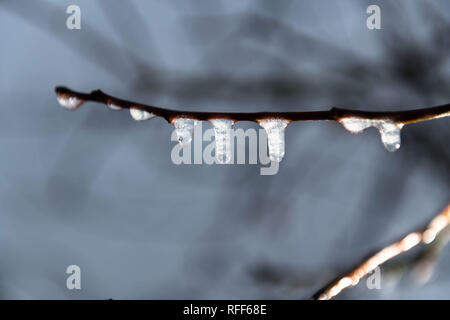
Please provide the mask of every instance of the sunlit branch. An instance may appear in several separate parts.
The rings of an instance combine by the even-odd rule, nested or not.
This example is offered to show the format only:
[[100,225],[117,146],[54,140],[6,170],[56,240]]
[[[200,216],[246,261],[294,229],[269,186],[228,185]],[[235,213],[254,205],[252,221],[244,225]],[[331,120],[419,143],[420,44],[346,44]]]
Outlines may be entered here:
[[113,110],[129,109],[131,117],[138,121],[146,120],[156,117],[162,117],[175,126],[177,133],[178,141],[183,145],[189,144],[192,139],[193,129],[199,121],[210,121],[214,128],[216,135],[216,159],[218,163],[228,163],[231,158],[231,149],[226,147],[230,139],[230,133],[235,121],[251,121],[259,123],[265,130],[268,136],[268,146],[271,161],[280,162],[285,154],[284,131],[290,122],[301,121],[337,121],[351,133],[360,133],[370,127],[374,127],[379,131],[382,143],[387,150],[391,152],[398,150],[401,144],[401,130],[405,124],[448,116],[450,115],[450,104],[428,108],[394,112],[382,112],[354,110],[335,108],[325,111],[283,112],[264,112],[242,113],[233,112],[229,113],[212,112],[181,111],[142,104],[113,97],[98,90],[87,93],[77,92],[64,87],[56,87],[58,102],[65,108],[71,110],[77,109],[86,101],[98,102],[106,105]]
[[408,234],[403,237],[398,241],[387,246],[377,252],[348,272],[338,277],[329,284],[317,292],[312,299],[327,300],[333,298],[344,290],[355,285],[365,276],[384,263],[405,252],[420,244],[431,244],[443,230],[450,227],[450,204],[448,204],[426,227]]
[[152,114],[164,118],[171,124],[174,119],[182,117],[191,118],[196,120],[227,119],[235,121],[251,121],[258,122],[263,119],[281,119],[289,122],[296,121],[315,121],[320,120],[341,122],[343,119],[352,118],[357,118],[371,120],[390,120],[396,123],[400,127],[407,124],[417,122],[443,117],[450,116],[450,104],[434,107],[410,110],[389,112],[365,111],[336,108],[324,111],[284,112],[262,112],[240,113],[232,112],[228,113],[216,112],[203,112],[175,110],[148,105],[117,98],[104,93],[100,90],[96,90],[89,93],[83,93],[71,90],[65,87],[56,87],[55,90],[58,98],[65,99],[76,98],[76,103],[68,109],[76,109],[85,102],[90,101],[117,107],[119,109],[134,109],[146,111]]

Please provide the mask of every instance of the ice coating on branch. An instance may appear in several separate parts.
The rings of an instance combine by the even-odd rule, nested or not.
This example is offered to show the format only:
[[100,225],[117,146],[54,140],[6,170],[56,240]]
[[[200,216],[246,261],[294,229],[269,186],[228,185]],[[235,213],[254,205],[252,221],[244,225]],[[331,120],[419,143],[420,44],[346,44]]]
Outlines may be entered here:
[[72,96],[58,95],[57,98],[58,103],[63,107],[69,110],[73,110],[78,108],[84,101]]
[[133,119],[137,121],[142,121],[147,120],[154,117],[155,115],[152,113],[146,111],[131,107],[130,110],[130,114]]
[[285,129],[289,122],[285,120],[279,119],[265,119],[258,122],[266,131],[268,138],[269,159],[272,161],[280,162],[284,156],[285,152]]
[[108,108],[115,111],[122,110],[123,108],[118,105],[113,103],[114,102],[109,101],[107,104]]
[[213,126],[215,134],[215,140],[216,146],[215,150],[217,162],[223,164],[229,163],[231,160],[231,132],[234,122],[234,121],[226,119],[214,119],[210,121]]
[[401,139],[400,134],[402,125],[388,119],[384,120],[367,119],[356,117],[347,117],[340,120],[339,121],[346,129],[352,133],[361,133],[366,129],[370,127],[375,127],[379,131],[383,145],[388,151],[393,152],[399,149],[401,144]]
[[344,118],[340,120],[340,122],[344,127],[346,129],[352,133],[357,134],[362,132],[373,125],[371,120],[364,119],[355,117],[347,117],[349,118]]
[[380,133],[381,137],[381,139],[385,147],[388,151],[393,152],[399,149],[401,144],[401,127],[399,126],[394,122],[390,121],[390,122],[385,121],[380,123],[378,129]]
[[192,139],[194,127],[197,123],[198,121],[193,119],[180,117],[182,118],[180,118],[174,119],[173,124],[175,128],[179,143],[184,146],[190,143]]

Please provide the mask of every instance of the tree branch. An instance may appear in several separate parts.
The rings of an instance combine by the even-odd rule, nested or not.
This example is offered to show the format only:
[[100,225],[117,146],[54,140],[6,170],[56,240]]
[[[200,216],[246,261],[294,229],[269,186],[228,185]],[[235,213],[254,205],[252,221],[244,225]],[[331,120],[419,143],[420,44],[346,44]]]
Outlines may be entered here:
[[407,234],[398,241],[391,244],[383,248],[363,261],[350,271],[338,277],[313,295],[312,299],[327,300],[334,298],[344,290],[357,284],[359,280],[371,272],[376,268],[384,263],[405,252],[420,244],[431,244],[443,230],[450,227],[450,203],[436,216],[435,216],[427,226],[419,230]]
[[117,98],[104,93],[100,90],[96,90],[89,93],[83,93],[72,90],[68,88],[59,86],[55,88],[58,98],[65,99],[75,98],[79,102],[72,109],[78,108],[85,102],[89,101],[112,105],[122,109],[128,109],[133,108],[149,112],[156,116],[162,117],[170,123],[176,118],[185,117],[194,119],[207,121],[213,119],[229,119],[235,121],[249,121],[258,122],[263,119],[282,119],[289,122],[296,121],[315,121],[320,120],[341,122],[340,121],[347,118],[360,118],[368,120],[390,120],[396,123],[400,127],[407,124],[443,117],[450,116],[450,104],[427,108],[392,112],[385,112],[365,111],[335,108],[325,111],[289,112],[263,112],[241,113],[232,112],[228,113],[216,112],[205,112],[185,111],[169,109],[138,103]]

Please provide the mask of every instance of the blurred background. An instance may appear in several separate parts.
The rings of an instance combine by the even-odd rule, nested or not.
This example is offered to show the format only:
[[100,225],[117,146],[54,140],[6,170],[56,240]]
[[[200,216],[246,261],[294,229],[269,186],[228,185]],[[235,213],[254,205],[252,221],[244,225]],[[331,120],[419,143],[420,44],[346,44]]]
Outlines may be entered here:
[[[450,130],[448,117],[407,126],[402,133],[402,147],[395,153],[386,152],[375,129],[352,135],[336,123],[310,122],[291,124],[286,131],[286,153],[277,175],[260,176],[260,165],[174,165],[170,159],[172,127],[161,118],[137,123],[125,112],[112,112],[102,105],[88,103],[73,113],[58,107],[53,88],[60,84],[86,93],[98,88],[117,97],[171,108],[205,111],[294,111],[323,110],[334,106],[373,110],[400,110],[450,103],[450,1],[405,1],[326,0],[241,1],[22,1],[0,0],[0,149],[0,298],[7,299],[304,299],[370,253],[431,220],[450,200]],[[368,290],[365,280],[338,296],[342,299],[450,299],[450,247],[444,247],[434,258],[432,272],[420,278],[415,271],[425,248],[420,248],[382,268],[381,290]],[[67,290],[65,268],[73,263],[81,267],[81,290]],[[81,30],[66,29],[67,7],[73,3],[81,7]],[[381,6],[381,30],[368,30],[366,8],[372,3]],[[237,123],[236,128],[259,128],[255,123]]]

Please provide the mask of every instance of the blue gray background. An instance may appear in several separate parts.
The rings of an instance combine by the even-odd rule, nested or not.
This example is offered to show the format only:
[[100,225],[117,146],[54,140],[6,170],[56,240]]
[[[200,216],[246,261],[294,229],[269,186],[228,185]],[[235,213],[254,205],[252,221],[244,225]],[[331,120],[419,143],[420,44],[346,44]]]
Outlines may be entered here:
[[[160,118],[138,124],[125,112],[114,112],[92,102],[72,113],[59,108],[53,90],[56,85],[64,85],[83,92],[99,88],[112,95],[151,104],[190,110],[227,111],[285,111],[320,110],[335,106],[380,110],[404,109],[450,103],[450,1],[312,1],[24,1],[0,0],[0,149],[0,297],[6,299],[176,299],[305,298],[378,247],[427,222],[448,202],[450,187],[449,118],[407,126],[402,133],[402,147],[395,153],[386,152],[375,129],[354,136],[335,123],[293,123],[286,130],[286,155],[276,176],[260,176],[257,165],[209,166],[205,165],[175,166],[170,159],[172,127]],[[420,286],[407,271],[391,273],[383,269],[382,290],[368,290],[364,282],[339,296],[348,299],[450,298],[450,248],[443,248],[430,281]],[[382,30],[373,31],[366,29],[366,7],[376,2],[382,9]],[[66,266],[74,264],[82,267],[81,291],[66,289]],[[81,7],[82,30],[66,29],[66,7],[72,3]],[[258,127],[253,123],[239,123],[238,128]]]

